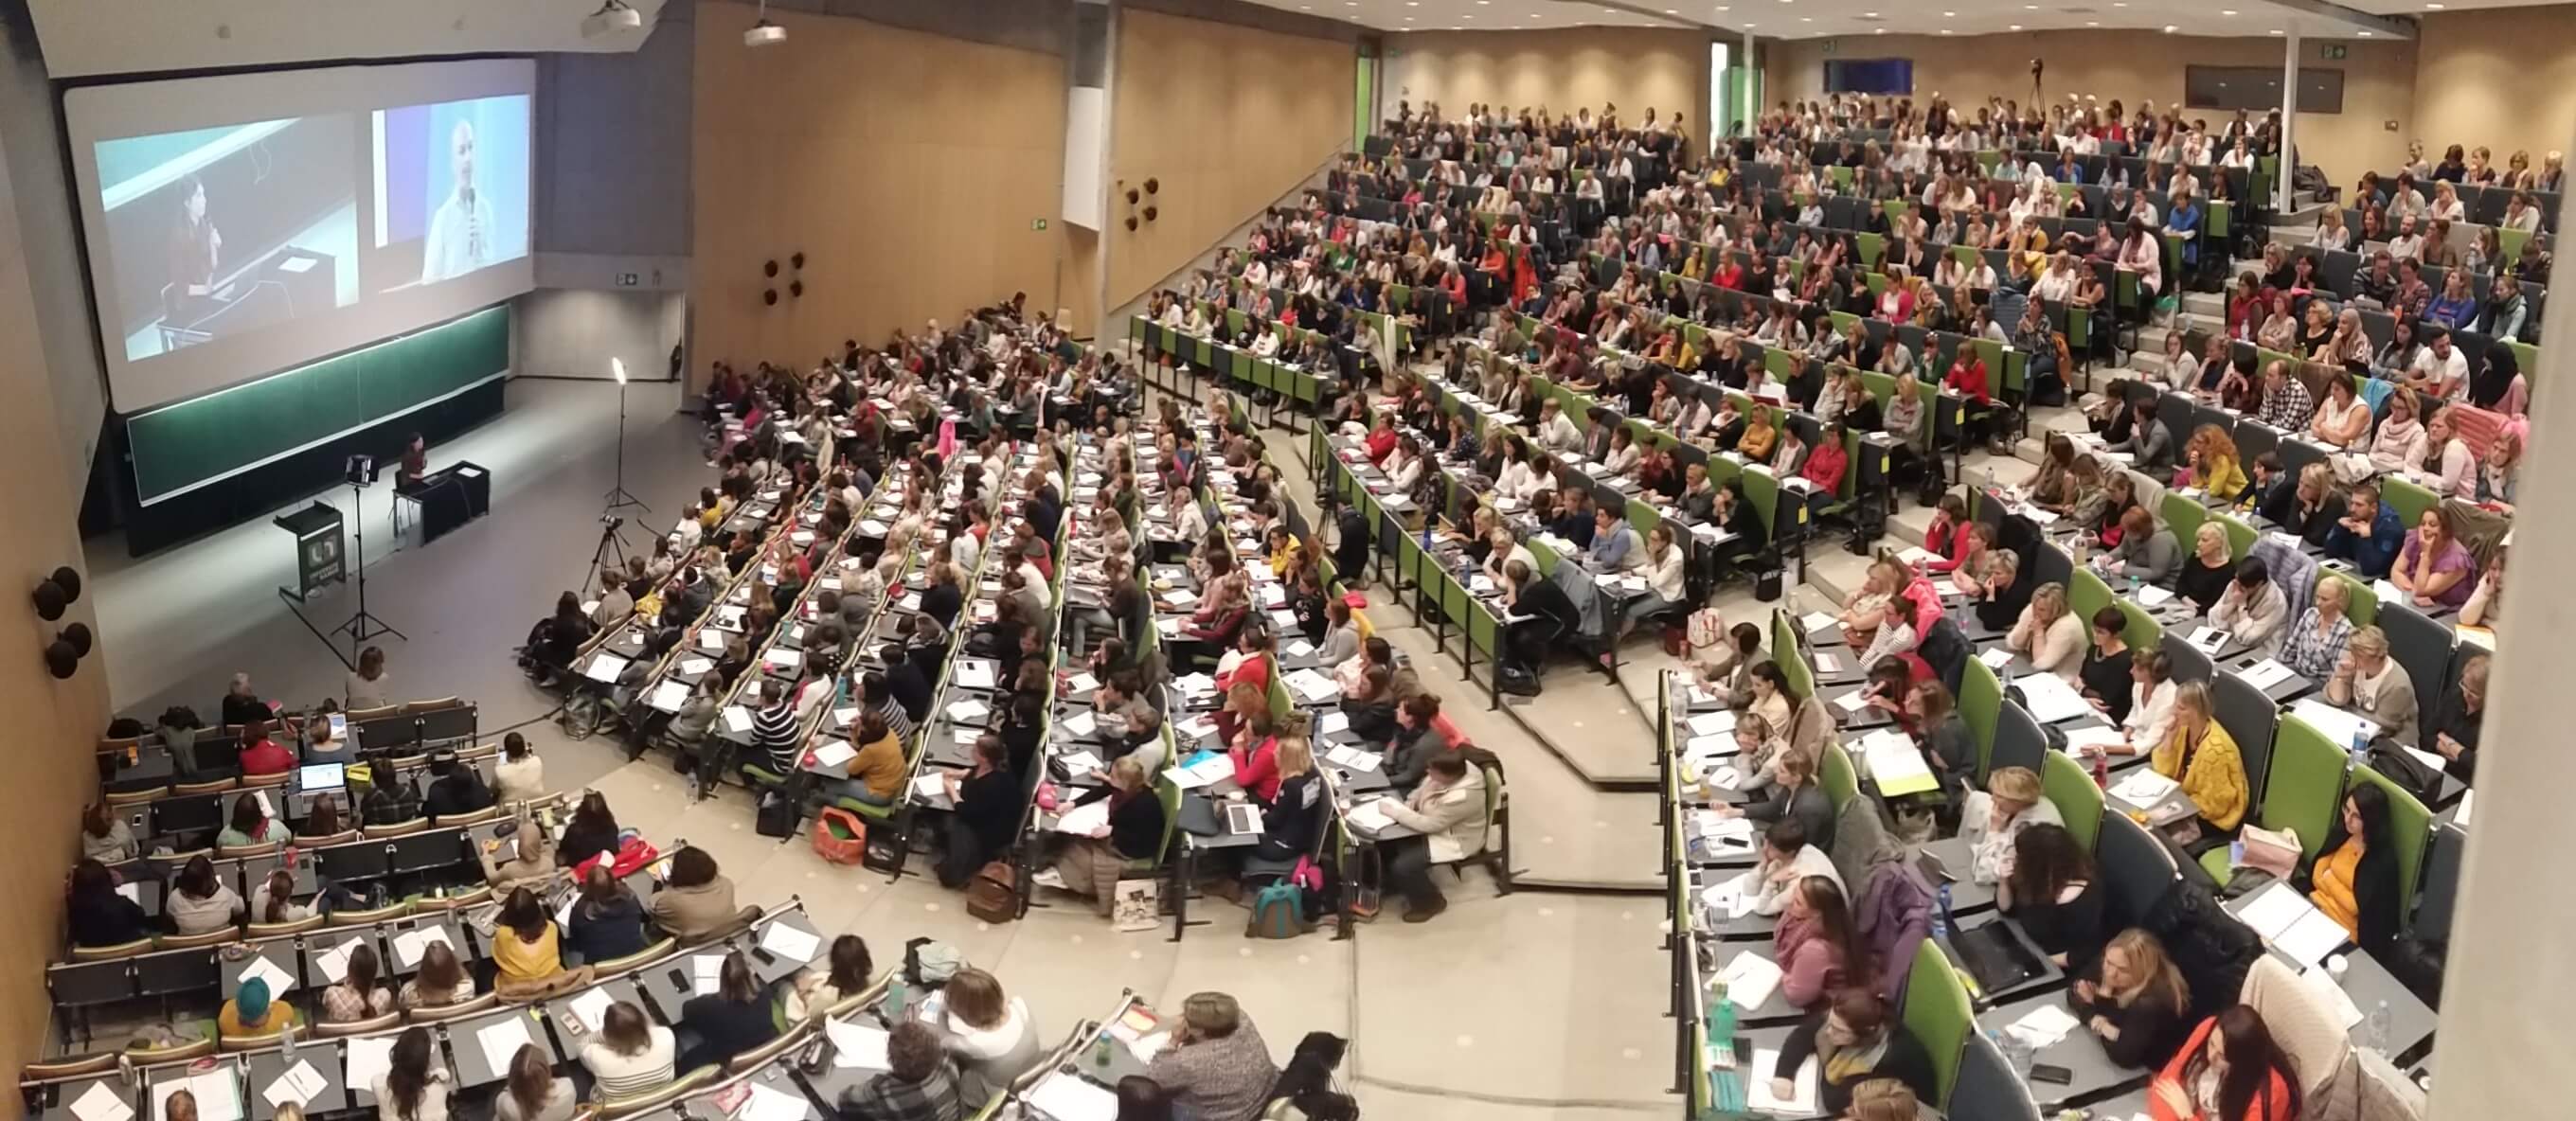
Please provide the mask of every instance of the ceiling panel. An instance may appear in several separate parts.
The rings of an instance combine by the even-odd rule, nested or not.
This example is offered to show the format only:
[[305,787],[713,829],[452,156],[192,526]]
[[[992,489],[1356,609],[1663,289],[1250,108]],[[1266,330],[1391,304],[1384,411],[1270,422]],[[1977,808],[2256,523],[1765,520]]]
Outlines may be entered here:
[[651,33],[665,0],[626,0],[644,18],[641,29],[585,36],[584,19],[602,6],[599,0],[26,0],[49,73],[54,78],[476,53],[630,52]]
[[[1702,28],[1718,33],[1794,39],[1880,34],[1974,35],[2046,30],[2127,29],[2245,37],[2295,32],[2311,37],[2407,37],[2408,28],[2355,12],[2356,20],[2338,16],[2339,8],[2325,2],[2292,6],[2257,0],[1759,0],[1257,0],[1262,3],[1393,32],[1443,30],[1510,31],[1597,25]],[[2420,7],[2387,6],[2383,13],[2413,13]],[[2509,3],[2517,0],[2461,0],[2461,5]]]

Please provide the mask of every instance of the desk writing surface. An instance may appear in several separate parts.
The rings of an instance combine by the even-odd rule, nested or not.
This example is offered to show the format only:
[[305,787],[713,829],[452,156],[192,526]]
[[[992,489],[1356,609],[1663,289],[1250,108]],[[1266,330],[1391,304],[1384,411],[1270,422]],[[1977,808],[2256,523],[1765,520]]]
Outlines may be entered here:
[[[1994,885],[1973,883],[1972,873],[1974,857],[1972,844],[1963,836],[1953,836],[1922,845],[1922,852],[1938,859],[1950,876],[1951,912],[1955,918],[1992,910],[1995,905]],[[1936,879],[1932,886],[1937,894],[1942,883]]]
[[[110,1073],[63,1082],[47,1087],[37,1095],[39,1099],[30,1121],[131,1121],[135,1116],[135,1093],[118,1074]],[[81,1110],[72,1107],[85,1099],[90,1103]],[[92,1117],[83,1117],[84,1112],[92,1112]]]
[[507,1077],[509,1056],[505,1055],[496,1066],[483,1041],[484,1030],[497,1028],[506,1033],[510,1030],[506,1025],[515,1024],[527,1042],[544,1051],[551,1051],[544,1025],[536,1010],[528,1007],[504,1007],[487,1013],[450,1022],[446,1030],[460,1088],[470,1089],[503,1081]]
[[[285,997],[298,993],[301,982],[295,938],[276,938],[251,945],[253,952],[234,958],[219,955],[221,974],[221,999],[230,1000],[235,996],[246,973],[256,967],[269,980],[272,998]],[[281,987],[274,978],[289,978],[289,986]]]
[[[795,1076],[792,1062],[780,1061],[767,1064],[749,1075],[743,1083],[750,1091],[751,1097],[734,1117],[740,1121],[818,1121],[823,1115]],[[691,1110],[694,1115],[713,1116],[717,1114],[710,1096],[697,1099],[705,1108]],[[786,1111],[790,1108],[802,1110],[792,1117]]]
[[2392,1059],[2410,1058],[2432,1040],[2437,1028],[2437,1012],[2421,1001],[2369,954],[2356,950],[2342,955],[2346,964],[2339,984],[2364,1017],[2347,1031],[2354,1045],[2367,1045],[2368,1016],[2379,1003],[2386,1002],[2390,1011],[2389,1054]]
[[[800,1069],[795,1072],[796,1078],[813,1098],[821,1102],[837,1104],[844,1093],[861,1087],[885,1069],[871,1064],[849,1062],[848,1051],[836,1045],[834,1059],[820,1071],[809,1073]],[[872,1011],[864,1010],[825,1025],[825,1035],[838,1039],[842,1033],[853,1031],[883,1033],[887,1031],[881,1019]]]
[[596,1005],[598,998],[587,994],[596,993],[604,994],[613,1002],[623,1002],[642,1009],[647,1007],[633,976],[618,976],[581,990],[542,1002],[557,1058],[561,1061],[577,1061],[580,1050],[589,1040],[593,1028],[574,1010],[578,1007]]
[[[2072,1077],[2065,1085],[2024,1080],[2045,1112],[2090,1102],[2143,1084],[2150,1072],[2119,1067],[2111,1061],[2098,1036],[2079,1024],[2055,1044],[2035,1050],[2032,1062],[2067,1068]],[[2065,1008],[2066,993],[2061,989],[2024,995],[1985,1009],[1975,1016],[1977,1030],[2000,1033],[2042,1006]],[[2131,1114],[2115,1112],[2102,1115],[2124,1121]]]
[[[832,938],[820,933],[802,909],[790,909],[756,925],[747,935],[736,940],[745,950],[747,960],[757,979],[764,985],[774,983],[793,974],[827,955]],[[789,951],[804,950],[801,957]]]
[[[1738,1022],[1743,1025],[1754,1026],[1793,1024],[1803,1018],[1804,1012],[1785,1001],[1785,981],[1772,991],[1758,1007],[1747,1012],[1739,1008]],[[1756,942],[1752,943],[1721,943],[1714,946],[1713,957],[1718,971],[1723,972],[1730,961],[1739,956],[1750,956],[1777,964],[1772,945]]]

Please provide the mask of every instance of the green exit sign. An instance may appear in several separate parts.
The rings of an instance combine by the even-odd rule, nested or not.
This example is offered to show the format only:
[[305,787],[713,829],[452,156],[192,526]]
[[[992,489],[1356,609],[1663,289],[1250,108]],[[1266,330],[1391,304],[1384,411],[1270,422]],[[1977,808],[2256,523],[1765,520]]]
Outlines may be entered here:
[[1048,227],[1048,220],[1041,218],[1032,220],[1031,229],[1034,231],[1045,231]]
[[2348,46],[2343,44],[2327,44],[2321,47],[2321,58],[2328,60],[2340,60],[2348,57]]

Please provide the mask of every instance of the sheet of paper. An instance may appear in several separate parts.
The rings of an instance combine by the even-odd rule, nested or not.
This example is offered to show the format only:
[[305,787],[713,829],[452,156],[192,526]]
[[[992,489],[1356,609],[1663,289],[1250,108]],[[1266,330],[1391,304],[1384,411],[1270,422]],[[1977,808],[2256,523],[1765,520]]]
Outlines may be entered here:
[[2160,587],[2142,584],[2136,591],[2136,597],[2143,606],[2152,607],[2159,606],[2174,599],[2176,593]]
[[2213,653],[2224,646],[2230,633],[2215,627],[2203,626],[2194,629],[2187,637],[2186,642],[2206,653]]
[[256,978],[265,982],[272,998],[282,995],[296,986],[294,977],[263,956],[255,956],[240,974],[241,980],[246,981]]
[[988,689],[993,687],[999,664],[989,659],[977,658],[963,658],[955,662],[953,679],[956,684],[967,688]]
[[1785,1117],[1809,1117],[1819,1114],[1818,1085],[1819,1060],[1811,1055],[1791,1077],[1793,1093],[1784,1100],[1774,1094],[1772,1073],[1777,1067],[1781,1053],[1775,1048],[1756,1048],[1753,1053],[1752,1068],[1746,1078],[1746,1104],[1749,1110],[1759,1113],[1770,1113]]
[[1692,737],[1724,735],[1732,732],[1737,722],[1738,714],[1731,710],[1720,710],[1692,716],[1685,724]]
[[491,1071],[507,1073],[511,1068],[511,1061],[521,1048],[532,1044],[527,1019],[520,1015],[512,1015],[480,1028],[476,1033],[476,1040]]
[[1683,751],[1687,757],[1703,765],[1714,760],[1738,754],[1741,748],[1731,732],[1691,737],[1683,743]]
[[1344,816],[1346,824],[1365,833],[1376,833],[1393,824],[1385,805],[1386,799],[1372,799],[1353,806]]
[[1867,695],[1861,690],[1855,690],[1836,699],[1835,704],[1845,712],[1857,713],[1867,706]]
[[2084,715],[2092,711],[2090,706],[2074,688],[2054,674],[2041,673],[2015,678],[2012,684],[2022,690],[2029,715],[2039,723],[2050,724]]
[[1814,655],[1815,670],[1821,674],[1832,675],[1842,673],[1842,663],[1836,655],[1826,652],[1819,652]]
[[2054,1045],[2082,1025],[2065,1007],[2055,1003],[2045,1002],[2008,1026],[2006,1030],[2036,1050]]
[[764,930],[758,944],[760,948],[768,951],[777,958],[802,963],[812,961],[821,943],[819,936],[786,922],[772,922]]
[[129,1121],[134,1115],[133,1111],[104,1080],[93,1083],[71,1103],[70,1109],[79,1121]]
[[1799,622],[1803,630],[1811,636],[1822,632],[1839,624],[1838,616],[1819,611],[1809,613],[1800,618]]
[[725,632],[710,628],[701,630],[698,634],[697,645],[703,650],[719,653],[723,651],[730,636]]
[[2456,810],[2455,817],[2456,823],[2465,830],[2471,823],[2475,790],[2471,789],[2463,793]]
[[299,1060],[265,1088],[261,1096],[273,1106],[291,1104],[301,1107],[328,1089],[328,1082],[309,1061]]
[[2289,679],[2295,672],[2275,659],[2267,657],[2240,671],[2239,676],[2249,685],[2259,691],[2267,690]]
[[762,1082],[751,1082],[749,1098],[735,1114],[733,1121],[803,1121],[809,1113],[809,1103],[801,1095],[782,1091]]
[[2236,917],[2265,941],[2273,940],[2314,908],[2304,896],[2285,883],[2276,882],[2260,891],[2236,911]]
[[1992,670],[2000,671],[2012,661],[2014,652],[2006,648],[2000,646],[1983,651],[1977,655],[1978,660]]
[[599,651],[594,654],[585,674],[591,681],[613,684],[629,664],[629,659],[604,651]]
[[243,1115],[236,1078],[236,1068],[226,1065],[219,1065],[213,1069],[190,1076],[184,1083],[197,1100],[197,1121],[240,1121]]
[[865,1024],[826,1019],[824,1027],[826,1034],[834,1048],[834,1066],[845,1069],[890,1070],[888,1051],[890,1035],[887,1031]]
[[2340,748],[2348,747],[2356,733],[2375,739],[2381,729],[2376,723],[2362,716],[2331,706],[2311,696],[2300,700],[2291,705],[2290,714],[2305,720],[2323,734],[2328,741]]
[[858,750],[845,740],[833,740],[816,747],[814,752],[817,765],[824,767],[840,767],[856,756]]
[[1059,759],[1070,773],[1079,774],[1106,770],[1107,764],[1100,756],[1088,750],[1074,750],[1061,753]]
[[392,940],[391,946],[398,964],[407,969],[418,963],[426,948],[426,944],[419,931],[413,930],[396,935]]
[[1065,690],[1070,693],[1085,693],[1095,690],[1100,682],[1093,675],[1087,672],[1072,674],[1065,682]]
[[585,1028],[594,1033],[602,1029],[605,1016],[616,999],[604,986],[584,990],[567,1001],[567,1008]]
[[2136,768],[2125,774],[2107,790],[2109,795],[2135,808],[2144,809],[2154,807],[2179,787],[2177,782],[2148,768]]
[[1056,831],[1076,835],[1090,835],[1108,826],[1110,813],[1108,802],[1104,799],[1073,807],[1060,814],[1055,827]]
[[2347,941],[2348,932],[2330,916],[2311,907],[2308,913],[2303,915],[2278,937],[2271,941],[2274,946],[2298,962],[2303,968],[2312,967]]
[[116,893],[137,904],[142,904],[141,884],[129,882],[118,884],[116,888]]
[[344,1046],[346,1085],[354,1087],[370,1087],[390,1068],[390,1053],[396,1040],[392,1037],[350,1037]]
[[1331,699],[1338,694],[1338,687],[1332,678],[1311,669],[1297,671],[1288,675],[1283,682],[1286,686],[1308,702],[1319,702]]
[[690,691],[690,684],[677,680],[663,680],[656,684],[648,699],[648,705],[656,710],[668,713],[676,713],[685,705]]
[[1768,1001],[1784,978],[1783,970],[1775,963],[1757,953],[1747,950],[1738,953],[1720,972],[1727,982],[1729,999],[1740,1009],[1749,1013],[1761,1008]]
[[693,957],[691,963],[694,995],[711,995],[719,990],[724,956],[715,954],[700,954]]
[[323,951],[315,957],[315,964],[325,979],[335,984],[344,979],[351,951],[363,941],[355,938]]
[[1040,1081],[1023,1099],[1025,1106],[1054,1121],[1114,1121],[1118,1114],[1118,1099],[1113,1091],[1077,1076],[1059,1071]]
[[990,713],[989,707],[979,700],[968,698],[950,703],[946,708],[946,713],[951,720],[961,723],[973,723],[981,720]]
[[1379,755],[1344,745],[1337,745],[1326,751],[1326,760],[1334,765],[1355,771],[1374,772],[1382,765],[1382,759]]
[[735,734],[748,734],[753,726],[752,714],[747,707],[737,704],[724,706],[720,713],[722,725],[727,732]]
[[1937,790],[1940,784],[1921,751],[1908,736],[1891,728],[1867,735],[1860,743],[1861,752],[1881,795],[1891,797]]
[[1321,734],[1330,735],[1348,732],[1351,726],[1350,717],[1346,713],[1336,710],[1321,713],[1317,728]]

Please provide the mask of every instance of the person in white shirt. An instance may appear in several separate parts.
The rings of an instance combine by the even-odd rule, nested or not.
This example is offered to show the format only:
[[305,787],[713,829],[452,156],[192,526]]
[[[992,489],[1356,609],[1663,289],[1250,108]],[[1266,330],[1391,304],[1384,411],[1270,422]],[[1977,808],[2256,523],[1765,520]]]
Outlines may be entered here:
[[487,195],[477,190],[475,182],[475,133],[470,123],[459,119],[450,134],[450,150],[453,181],[451,193],[433,215],[425,241],[421,283],[428,284],[475,271],[493,262],[493,237],[498,231],[495,213]]
[[2268,566],[2259,557],[2248,557],[2240,563],[2234,578],[2211,609],[2209,617],[2212,625],[2268,654],[2276,645],[2287,618],[2288,609],[2285,594],[2269,579]]
[[2123,743],[2097,746],[2085,750],[2102,754],[2145,755],[2161,747],[2168,738],[2175,718],[2174,705],[2178,687],[2171,679],[2171,661],[2161,650],[2140,650],[2133,653],[2131,669],[2133,699],[2129,714],[2121,723],[2124,739]]
[[2152,301],[2161,291],[2162,283],[2161,269],[2164,245],[2134,214],[2130,220],[2128,236],[2121,246],[2117,262],[2117,268],[2138,274],[2137,286],[2144,298],[2142,302]]
[[1675,532],[1669,523],[1659,522],[1648,534],[1643,558],[1647,584],[1647,592],[1627,605],[1621,629],[1622,636],[1644,620],[1683,604],[1687,595],[1685,571],[1686,551],[1678,545]]
[[1572,420],[1564,414],[1560,403],[1553,398],[1542,404],[1542,413],[1538,427],[1542,443],[1551,450],[1561,452],[1578,450],[1583,444],[1581,432]]
[[1278,350],[1279,342],[1277,332],[1265,329],[1257,332],[1251,346],[1251,352],[1254,356],[1266,358],[1275,356]]
[[2468,368],[2465,353],[2452,344],[2448,331],[2435,326],[2429,329],[2426,345],[2418,350],[2411,371],[2417,379],[2430,383],[2419,387],[2445,401],[2456,400],[2463,395],[2467,384]]
[[510,732],[504,739],[501,758],[495,767],[494,796],[501,803],[517,802],[541,797],[545,794],[542,761],[519,732]]
[[1401,437],[1394,451],[1381,467],[1389,479],[1394,492],[1401,495],[1411,495],[1423,475],[1425,458],[1418,440],[1412,434]]
[[2084,626],[2069,609],[2063,584],[2052,582],[2038,587],[2005,640],[2005,647],[2030,659],[2039,672],[2051,673],[2076,685],[2086,649]]
[[1830,856],[1810,843],[1805,828],[1793,817],[1782,817],[1765,829],[1761,863],[1742,877],[1743,896],[1750,904],[1754,914],[1777,917],[1786,907],[1789,898],[1804,878],[1823,877],[1848,897],[1848,891]]
[[2417,228],[2416,221],[2412,216],[2401,219],[2398,235],[2390,239],[2389,252],[2394,259],[2421,259],[2425,240]]

